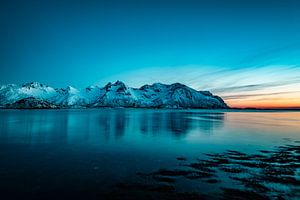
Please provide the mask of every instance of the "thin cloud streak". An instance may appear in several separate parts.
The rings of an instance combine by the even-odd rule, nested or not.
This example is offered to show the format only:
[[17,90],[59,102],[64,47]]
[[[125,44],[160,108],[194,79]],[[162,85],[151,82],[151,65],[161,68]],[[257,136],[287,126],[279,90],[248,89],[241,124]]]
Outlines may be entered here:
[[287,45],[275,48],[264,49],[261,51],[257,53],[252,54],[243,58],[238,62],[234,65],[238,66],[242,66],[247,67],[254,68],[265,65],[274,65],[274,63],[280,63],[281,60],[285,60],[286,64],[286,60],[290,60],[292,59],[285,59],[283,58],[289,57],[293,58],[292,60],[299,60],[298,56],[300,52],[300,44],[290,44],[288,45]]
[[268,96],[270,97],[269,99],[273,97],[274,96],[290,94],[300,94],[300,91],[293,91],[291,92],[279,92],[264,94],[248,94],[242,95],[244,94],[234,95],[223,96],[222,95],[223,99],[228,100],[232,100],[237,99],[241,100],[251,98]]
[[244,91],[242,92],[249,91],[253,91],[267,88],[281,86],[289,85],[293,84],[300,83],[300,79],[294,79],[296,80],[291,80],[276,82],[274,82],[276,81],[267,83],[252,85],[246,85],[230,87],[225,87],[223,88],[211,89],[215,92],[224,92],[222,93],[229,91]]

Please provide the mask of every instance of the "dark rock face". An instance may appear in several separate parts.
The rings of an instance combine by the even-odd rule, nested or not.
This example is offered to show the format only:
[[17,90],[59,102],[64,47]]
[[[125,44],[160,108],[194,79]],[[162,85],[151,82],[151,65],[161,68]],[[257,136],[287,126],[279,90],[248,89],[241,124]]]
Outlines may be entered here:
[[60,107],[58,106],[41,99],[37,99],[33,97],[29,97],[27,98],[26,98],[19,100],[12,104],[7,104],[6,106],[7,108],[18,109],[57,109]]

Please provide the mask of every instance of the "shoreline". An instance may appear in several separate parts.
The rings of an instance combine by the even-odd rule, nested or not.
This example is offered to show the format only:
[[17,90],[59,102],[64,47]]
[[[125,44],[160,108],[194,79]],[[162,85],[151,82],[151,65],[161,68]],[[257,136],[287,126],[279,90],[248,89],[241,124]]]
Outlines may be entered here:
[[275,109],[267,108],[269,109],[251,108],[216,108],[212,109],[208,108],[165,108],[145,107],[79,107],[59,108],[18,108],[0,107],[0,110],[101,110],[114,109],[135,110],[143,110],[141,109],[148,110],[161,110],[178,111],[182,111],[186,110],[191,111],[207,111],[205,110],[212,111],[235,112],[287,112],[285,111],[292,112],[300,112],[300,109],[285,109],[281,108],[279,109]]

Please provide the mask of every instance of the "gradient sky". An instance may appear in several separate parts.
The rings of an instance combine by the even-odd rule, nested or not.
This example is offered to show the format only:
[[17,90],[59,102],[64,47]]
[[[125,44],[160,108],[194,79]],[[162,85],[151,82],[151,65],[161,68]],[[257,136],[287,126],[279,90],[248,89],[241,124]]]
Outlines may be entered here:
[[200,90],[209,90],[225,99],[229,105],[237,107],[300,107],[300,1],[296,0],[193,0],[138,0],[134,1],[118,0],[107,1],[85,0],[8,0],[0,0],[0,21],[1,25],[0,40],[0,84],[15,83],[19,84],[30,81],[38,81],[56,87],[63,87],[70,85],[81,88],[93,84],[103,85],[109,81],[121,80],[132,86],[140,86],[147,83],[160,82],[167,83],[180,82]]

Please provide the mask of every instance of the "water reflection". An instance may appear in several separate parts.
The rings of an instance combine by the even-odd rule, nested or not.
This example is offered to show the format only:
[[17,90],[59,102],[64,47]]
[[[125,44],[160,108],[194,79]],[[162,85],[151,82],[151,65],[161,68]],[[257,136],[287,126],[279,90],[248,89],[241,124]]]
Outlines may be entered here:
[[136,140],[141,144],[149,141],[146,137],[158,140],[165,139],[165,143],[175,140],[189,140],[190,142],[199,141],[203,143],[208,142],[212,143],[217,141],[223,144],[228,143],[236,144],[252,142],[254,144],[259,141],[269,143],[271,137],[273,141],[288,137],[297,139],[300,126],[299,123],[300,112],[274,112],[270,113],[264,112],[228,112],[197,110],[161,110],[139,109],[98,109],[94,110],[0,110],[0,143],[23,143],[27,144],[44,143],[54,143],[61,144],[70,143],[74,144],[88,142],[92,142],[100,144],[104,144],[108,141],[128,141],[129,146],[131,141]]
[[[117,112],[112,113],[115,115],[115,120],[114,120],[110,123],[113,123],[115,127],[114,132],[114,136],[115,134],[116,139],[120,138],[124,136],[126,131],[128,127],[127,128],[126,124],[127,126],[126,121],[127,120],[126,115],[124,110],[121,110]],[[109,114],[110,112],[106,113],[109,115],[111,114]]]
[[[86,110],[0,110],[0,156],[1,160],[0,171],[0,186],[3,191],[8,191],[12,194],[22,195],[27,192],[39,193],[44,195],[52,194],[61,195],[55,191],[70,191],[74,197],[78,197],[76,191],[85,191],[84,195],[89,194],[94,195],[101,191],[107,192],[114,185],[128,179],[133,182],[142,177],[136,177],[137,172],[150,173],[154,175],[172,174],[184,181],[194,180],[177,185],[182,189],[194,190],[194,188],[209,192],[215,189],[210,185],[220,181],[224,186],[235,185],[229,181],[231,174],[239,172],[241,166],[245,165],[251,167],[262,155],[257,154],[257,150],[268,150],[270,146],[279,146],[283,151],[282,158],[295,159],[285,155],[290,151],[294,151],[294,147],[289,150],[281,147],[292,141],[300,141],[300,112],[226,112],[215,110],[158,110],[136,109],[100,109],[94,110],[88,109]],[[195,183],[194,178],[208,177],[212,171],[207,171],[207,165],[210,170],[212,165],[223,171],[218,180],[216,178]],[[255,180],[254,183],[263,182],[265,168],[261,168],[263,173],[259,173],[258,179],[236,179],[234,180],[248,185],[249,181]],[[182,171],[176,171],[176,166],[183,167],[198,167],[198,174]],[[275,172],[274,176],[282,172],[272,168],[274,157],[266,157],[270,163],[269,171]],[[210,160],[203,160],[209,155],[215,155]],[[278,179],[272,176],[273,181],[285,181],[285,179]],[[170,179],[156,179],[152,181],[170,181]],[[225,171],[229,173],[230,177],[224,176]],[[154,172],[162,168],[169,170]],[[230,168],[232,164],[239,164],[235,167]],[[185,162],[184,166],[177,162]],[[238,162],[237,157],[243,160]],[[146,176],[147,180],[152,177]],[[229,160],[233,155],[234,159]],[[279,155],[277,151],[274,155]],[[253,173],[257,173],[255,168]]]
[[192,131],[196,131],[200,134],[211,134],[217,128],[221,128],[224,123],[224,113],[204,113],[164,110],[145,110],[141,109],[137,110],[125,109],[101,109],[99,110],[72,110],[50,111],[37,110],[33,111],[28,110],[22,111],[10,110],[0,111],[0,118],[1,120],[0,125],[1,131],[0,136],[1,142],[45,143],[50,142],[60,143],[77,142],[89,140],[97,140],[101,139],[108,140],[118,140],[127,137],[135,137],[141,134],[155,137],[162,135],[178,139],[183,138]]

